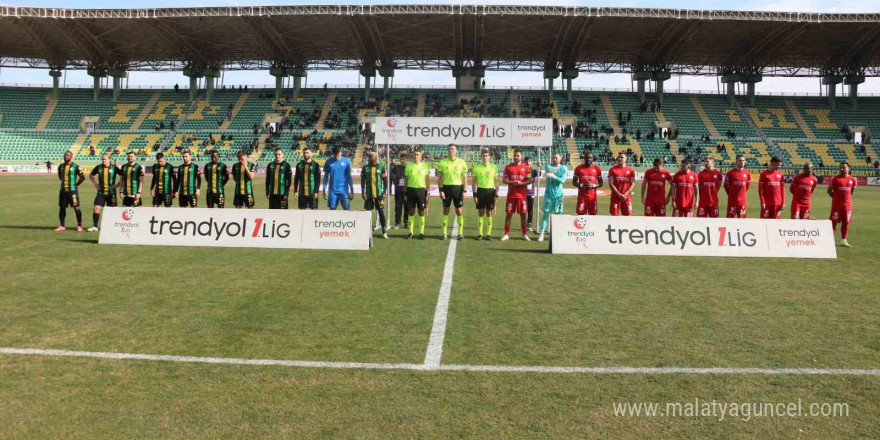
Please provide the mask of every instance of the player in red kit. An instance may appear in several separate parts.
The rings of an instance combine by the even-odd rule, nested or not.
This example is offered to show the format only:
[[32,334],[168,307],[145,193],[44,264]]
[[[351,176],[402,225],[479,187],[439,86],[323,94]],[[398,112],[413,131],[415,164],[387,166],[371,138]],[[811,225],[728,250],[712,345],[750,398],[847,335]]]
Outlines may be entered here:
[[759,196],[761,207],[760,219],[779,219],[785,202],[785,176],[779,169],[781,162],[780,158],[772,157],[770,163],[770,168],[760,173],[759,181]]
[[578,194],[576,208],[576,215],[596,215],[598,212],[598,206],[597,189],[603,185],[603,180],[600,168],[594,164],[594,156],[591,152],[585,155],[585,163],[575,167],[572,184],[578,188]]
[[719,208],[718,193],[722,184],[723,176],[721,172],[714,168],[714,159],[707,157],[704,161],[704,169],[698,175],[698,183],[699,200],[697,212],[697,217],[704,217],[717,218],[719,215]]
[[744,156],[737,155],[735,167],[727,173],[723,186],[728,196],[727,213],[727,218],[747,218],[747,196],[752,174],[745,168],[746,161]]
[[522,234],[524,240],[531,241],[527,234],[527,186],[532,183],[531,171],[529,166],[522,162],[522,152],[518,149],[514,151],[514,162],[505,167],[503,175],[503,183],[508,185],[505,226],[505,233],[501,240],[505,241],[509,240],[509,235],[512,213],[520,213]]
[[618,154],[616,165],[609,169],[608,176],[612,193],[610,205],[610,215],[616,216],[621,214],[625,216],[632,216],[632,207],[631,196],[634,188],[635,174],[634,170],[626,165],[627,161],[627,156],[623,151]]
[[691,164],[690,160],[686,159],[681,162],[680,169],[672,178],[670,197],[673,203],[673,217],[693,217],[696,188],[698,184],[698,175],[690,170]]
[[840,171],[838,175],[834,176],[828,186],[828,193],[832,198],[832,202],[830,219],[835,232],[838,223],[841,224],[841,240],[840,245],[846,247],[851,247],[847,240],[851,219],[852,201],[852,197],[857,185],[856,177],[849,175],[850,167],[848,162],[842,162],[839,167]]
[[811,162],[804,163],[803,172],[794,177],[790,186],[790,192],[792,193],[791,212],[791,219],[809,219],[811,211],[811,196],[819,180],[812,174],[813,167]]
[[666,217],[666,206],[669,200],[666,190],[666,183],[672,180],[672,176],[663,166],[663,160],[657,157],[653,162],[653,167],[645,172],[641,187],[641,199],[644,206],[644,216],[655,216]]

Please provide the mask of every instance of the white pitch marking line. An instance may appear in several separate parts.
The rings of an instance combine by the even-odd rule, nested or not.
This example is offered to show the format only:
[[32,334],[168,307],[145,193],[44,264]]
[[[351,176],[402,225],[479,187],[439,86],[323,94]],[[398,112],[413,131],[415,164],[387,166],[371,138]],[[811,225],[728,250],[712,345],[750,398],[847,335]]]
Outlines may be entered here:
[[138,360],[236,365],[277,366],[315,368],[393,370],[456,371],[502,373],[584,374],[691,374],[714,375],[748,374],[761,375],[839,375],[862,376],[880,376],[880,369],[829,369],[807,368],[724,368],[656,367],[578,367],[532,366],[468,365],[443,365],[432,367],[423,364],[401,363],[330,362],[318,361],[276,360],[167,355],[107,352],[73,351],[65,350],[0,347],[0,354],[66,357],[77,357],[126,360]]
[[424,362],[424,367],[435,368],[440,366],[447,322],[448,309],[451,292],[456,248],[457,244],[458,226],[456,217],[452,231],[443,274],[442,281],[437,304],[435,310],[434,320]]
[[384,363],[338,362],[256,359],[190,356],[105,352],[74,351],[51,349],[36,349],[0,347],[0,354],[80,357],[111,359],[140,360],[197,363],[240,365],[278,366],[324,368],[355,369],[380,369],[411,370],[424,369],[424,365],[405,363],[392,364]]

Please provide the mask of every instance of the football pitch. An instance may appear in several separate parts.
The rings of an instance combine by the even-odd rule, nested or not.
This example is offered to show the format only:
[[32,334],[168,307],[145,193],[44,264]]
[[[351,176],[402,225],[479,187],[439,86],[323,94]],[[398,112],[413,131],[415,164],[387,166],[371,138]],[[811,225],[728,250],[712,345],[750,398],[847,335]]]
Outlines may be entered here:
[[[97,245],[97,233],[52,232],[57,223],[57,178],[0,176],[0,329],[0,438],[28,439],[209,438],[565,438],[879,438],[880,426],[880,188],[860,188],[855,192],[849,249],[839,247],[836,260],[550,255],[547,244],[518,240],[519,219],[514,218],[511,241],[502,243],[504,213],[496,214],[492,242],[475,241],[477,220],[472,200],[465,203],[465,242],[440,241],[440,199],[432,197],[425,241],[404,239],[407,229],[392,230],[367,252]],[[620,414],[618,404],[697,402],[731,403],[814,404],[846,404],[847,415],[744,416]],[[813,197],[813,218],[827,218],[831,200],[820,185]],[[85,228],[91,226],[92,187],[87,182],[80,187]],[[749,217],[757,217],[757,195],[752,188]],[[574,199],[565,199],[566,214],[574,211]],[[608,211],[608,197],[601,198],[600,214]],[[67,226],[76,225],[72,210],[68,209]],[[257,195],[257,208],[267,208],[266,199]],[[352,208],[364,206],[357,195]]]

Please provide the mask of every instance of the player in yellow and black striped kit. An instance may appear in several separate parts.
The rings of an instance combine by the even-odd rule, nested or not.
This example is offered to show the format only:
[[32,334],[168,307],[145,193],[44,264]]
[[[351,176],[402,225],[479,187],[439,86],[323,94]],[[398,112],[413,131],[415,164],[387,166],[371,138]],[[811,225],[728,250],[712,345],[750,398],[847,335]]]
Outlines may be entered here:
[[60,225],[54,230],[57,232],[66,230],[65,224],[66,212],[66,207],[70,206],[74,209],[77,219],[77,231],[82,233],[82,217],[77,187],[85,180],[83,173],[80,167],[72,161],[74,154],[70,151],[64,152],[64,160],[58,167],[58,177],[61,183],[59,194],[59,217]]
[[110,155],[106,154],[102,156],[102,163],[91,170],[89,179],[97,190],[93,205],[93,226],[87,230],[90,232],[97,232],[99,229],[98,224],[102,207],[107,206],[113,207],[117,206],[116,188],[118,187],[116,180],[121,170],[111,163]]
[[265,183],[266,195],[269,200],[269,209],[288,209],[288,201],[289,191],[292,181],[292,171],[289,163],[283,160],[283,152],[279,147],[274,150],[275,160],[267,165]]

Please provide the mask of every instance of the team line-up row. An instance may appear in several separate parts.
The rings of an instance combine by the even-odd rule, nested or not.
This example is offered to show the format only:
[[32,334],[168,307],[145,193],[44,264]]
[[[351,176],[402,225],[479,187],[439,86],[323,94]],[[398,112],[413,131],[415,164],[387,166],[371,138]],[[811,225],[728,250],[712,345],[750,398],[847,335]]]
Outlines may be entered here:
[[[507,185],[505,232],[501,240],[509,240],[512,214],[519,214],[523,239],[529,240],[535,181],[542,178],[546,181],[539,238],[542,242],[551,214],[563,214],[563,188],[569,173],[559,154],[554,154],[542,177],[518,149],[514,151],[513,160],[500,175],[488,151],[483,150],[481,160],[470,171],[470,187],[478,212],[478,240],[490,240],[499,183]],[[664,216],[670,202],[676,217],[719,217],[718,193],[722,187],[727,195],[727,218],[746,218],[747,196],[753,175],[745,168],[745,157],[738,156],[734,167],[724,175],[715,168],[711,158],[705,159],[700,173],[692,172],[690,160],[681,161],[679,172],[671,175],[659,158],[644,175],[640,193],[645,216]],[[153,207],[171,206],[175,197],[180,207],[197,207],[204,181],[207,207],[222,209],[225,205],[225,187],[231,175],[235,185],[233,205],[238,208],[254,206],[253,182],[256,167],[243,151],[238,153],[238,162],[228,169],[215,150],[210,161],[201,171],[188,152],[183,152],[183,164],[174,169],[160,152],[152,169],[150,191]],[[275,149],[275,160],[266,166],[265,193],[271,209],[287,209],[291,192],[300,209],[318,209],[318,193],[322,193],[330,209],[349,209],[354,193],[351,162],[336,147],[322,168],[311,156],[311,150],[305,147],[302,160],[293,167],[283,159],[283,150]],[[376,153],[370,153],[368,163],[361,169],[361,191],[365,210],[377,210],[383,237],[387,239],[384,206],[388,179],[394,188],[396,228],[400,225],[401,210],[411,239],[415,234],[416,222],[420,223],[418,238],[424,239],[430,170],[417,150],[409,163],[409,154],[401,153],[399,164],[393,165],[389,176]],[[117,205],[117,190],[123,206],[141,207],[144,170],[133,153],[128,153],[128,162],[121,167],[112,166],[108,155],[91,172],[89,177],[96,190],[91,231],[97,231],[101,207]],[[447,156],[436,165],[436,177],[443,206],[442,239],[447,240],[449,215],[453,206],[457,217],[458,239],[463,241],[464,219],[462,211],[468,186],[469,168],[467,162],[457,156],[457,145],[449,144]],[[846,247],[856,180],[849,172],[849,163],[843,162],[837,175],[832,178],[827,191],[832,200],[830,219],[834,227],[841,223],[841,244]],[[772,158],[768,169],[761,172],[758,183],[761,219],[779,219],[786,202],[785,179],[779,158]],[[595,164],[593,154],[585,154],[583,163],[574,169],[572,183],[578,190],[576,215],[596,215],[598,211],[598,191],[604,184],[602,170]],[[632,215],[632,196],[635,189],[636,172],[627,165],[627,155],[621,151],[615,164],[607,172],[611,194],[609,215]],[[72,206],[77,216],[77,230],[82,231],[78,187],[86,177],[67,151],[57,173],[62,186],[59,195],[59,231],[65,230],[66,207]],[[818,182],[809,162],[790,184],[792,219],[810,219],[811,199]]]

